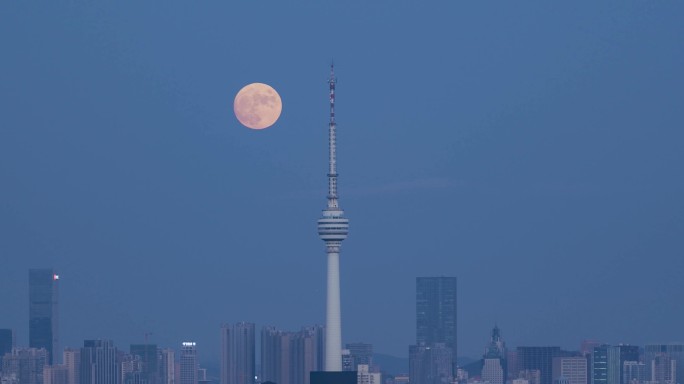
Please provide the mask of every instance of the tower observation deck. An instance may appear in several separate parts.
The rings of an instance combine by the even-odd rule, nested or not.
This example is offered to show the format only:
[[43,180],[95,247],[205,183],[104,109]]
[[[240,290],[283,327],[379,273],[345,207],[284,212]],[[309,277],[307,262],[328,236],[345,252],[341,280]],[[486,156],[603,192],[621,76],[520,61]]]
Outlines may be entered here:
[[327,282],[326,329],[326,340],[325,371],[342,371],[341,344],[341,319],[340,296],[339,258],[341,243],[348,236],[349,220],[343,216],[344,212],[339,206],[337,190],[336,137],[335,106],[335,91],[336,79],[334,73],[334,68],[331,64],[331,69],[329,81],[330,105],[329,140],[329,158],[327,208],[322,211],[322,216],[318,221],[318,235],[325,242],[328,259]]

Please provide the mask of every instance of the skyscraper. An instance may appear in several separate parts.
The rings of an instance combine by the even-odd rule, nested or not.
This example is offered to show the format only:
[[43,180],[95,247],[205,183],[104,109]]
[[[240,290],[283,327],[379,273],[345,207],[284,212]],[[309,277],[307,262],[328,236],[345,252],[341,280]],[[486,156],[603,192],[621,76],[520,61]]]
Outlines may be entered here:
[[57,361],[55,354],[58,350],[58,275],[51,269],[29,269],[29,346],[32,348],[42,348],[47,349],[49,364],[52,364]]
[[158,348],[156,344],[132,344],[130,347],[130,355],[139,357],[141,362],[140,377],[149,384],[155,384],[159,383],[159,369]]
[[553,358],[563,356],[560,347],[518,347],[518,370],[540,370],[540,384],[552,384],[553,380],[552,378]]
[[221,330],[222,345],[221,356],[221,384],[253,384],[256,372],[255,363],[255,327],[253,323],[240,322],[234,325],[226,324],[222,325]]
[[662,367],[666,356],[670,359],[675,361],[675,369],[673,381],[677,383],[684,383],[684,344],[680,343],[669,343],[667,344],[649,344],[645,345],[644,361],[646,370],[646,378],[655,381],[654,377],[662,377],[661,373],[655,371],[661,367]]
[[626,345],[618,345],[614,346],[609,346],[607,352],[607,384],[623,384],[624,372],[623,374],[624,364],[627,361],[639,361],[639,350],[638,346]]
[[357,342],[359,343],[346,343],[346,349],[349,350],[352,362],[352,370],[357,370],[358,365],[366,365],[371,368],[373,364],[373,345],[371,344]]
[[175,375],[175,351],[172,349],[161,349],[158,351],[159,355],[159,372],[160,384],[176,384]]
[[323,334],[321,326],[306,327],[298,332],[281,331],[269,326],[261,328],[261,382],[271,381],[280,384],[309,384],[310,372],[315,371],[320,371],[323,367],[321,351]]
[[114,346],[112,340],[85,340],[83,348],[80,351],[80,384],[119,384],[121,371],[117,359],[117,350]]
[[507,370],[506,359],[507,351],[498,326],[496,326],[492,329],[490,341],[486,348],[483,357],[482,380],[490,383],[491,384],[502,384],[506,382],[506,376]]
[[409,383],[414,384],[449,384],[453,382],[453,362],[452,349],[443,343],[433,343],[429,345],[422,343],[409,346]]
[[342,371],[341,344],[341,319],[340,296],[339,258],[341,243],[348,235],[349,220],[343,217],[344,213],[338,204],[337,183],[336,146],[336,125],[334,108],[335,104],[335,90],[336,80],[332,64],[329,82],[330,119],[329,124],[329,157],[327,206],[318,222],[318,232],[321,239],[325,242],[328,259],[327,284],[326,331],[325,371]]
[[607,384],[608,380],[608,345],[604,345],[593,346],[593,351],[591,355],[591,384]]
[[42,384],[68,384],[68,368],[64,365],[55,365],[51,366],[47,364],[43,369],[43,379]]
[[191,342],[183,342],[181,348],[179,366],[180,364],[180,380],[179,384],[198,384],[199,379],[198,374],[199,365],[197,351],[195,342]]
[[0,363],[3,356],[7,353],[11,353],[13,346],[14,348],[15,342],[14,337],[14,333],[12,329],[0,329]]
[[457,277],[417,277],[416,282],[416,343],[429,346],[435,343],[440,343],[451,349],[452,365],[452,376],[456,373],[457,343]]
[[637,346],[625,345],[620,345],[612,346],[604,344],[594,347],[591,359],[591,370],[592,384],[622,384],[624,381],[624,363],[627,361],[639,361],[639,349]]
[[67,348],[63,352],[63,360],[65,365],[67,369],[67,384],[80,384],[81,357],[80,353],[81,353],[80,349]]
[[557,357],[553,358],[552,378],[554,382],[562,378],[566,380],[568,384],[587,384],[587,358],[584,356],[567,356],[565,357]]
[[646,372],[645,363],[638,361],[625,361],[623,368],[623,384],[640,384],[646,380]]

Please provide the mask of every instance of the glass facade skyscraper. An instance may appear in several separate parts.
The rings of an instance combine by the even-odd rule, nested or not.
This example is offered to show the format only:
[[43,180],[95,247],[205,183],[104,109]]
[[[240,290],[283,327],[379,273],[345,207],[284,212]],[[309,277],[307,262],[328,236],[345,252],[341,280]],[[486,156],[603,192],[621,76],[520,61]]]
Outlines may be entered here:
[[452,349],[452,355],[455,363],[457,348],[457,277],[417,277],[416,282],[416,340],[418,344],[423,343],[427,345],[435,343],[442,343]]
[[417,384],[449,383],[455,376],[457,365],[457,281],[456,277],[417,277],[416,282],[416,345],[409,346],[410,374],[412,383]]
[[523,346],[517,348],[518,366],[518,370],[522,371],[527,370],[538,370],[540,373],[540,384],[552,384],[553,382],[552,376],[553,360],[554,358],[563,356],[560,347],[527,347]]
[[32,348],[42,348],[47,349],[49,364],[57,363],[55,354],[58,350],[58,275],[51,268],[47,269],[29,269],[29,346]]
[[2,357],[7,353],[11,353],[12,349],[14,346],[14,333],[12,329],[0,329],[0,363]]

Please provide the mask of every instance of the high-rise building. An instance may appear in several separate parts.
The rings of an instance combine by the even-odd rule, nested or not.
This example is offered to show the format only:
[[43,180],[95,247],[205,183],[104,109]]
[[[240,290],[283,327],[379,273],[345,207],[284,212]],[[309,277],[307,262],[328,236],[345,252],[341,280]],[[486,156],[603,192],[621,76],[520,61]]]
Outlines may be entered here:
[[651,363],[651,384],[676,384],[677,368],[677,361],[667,354],[663,353],[655,356]]
[[347,343],[346,348],[349,352],[351,359],[352,370],[357,370],[358,365],[366,365],[372,368],[373,362],[373,345],[366,343],[357,342],[355,343]]
[[504,376],[505,372],[504,368],[502,365],[503,360],[498,358],[484,358],[483,363],[481,377],[484,382],[492,384],[504,384],[505,382]]
[[639,350],[638,346],[626,345],[607,346],[607,384],[623,384],[623,369],[625,361],[639,361]]
[[496,324],[491,333],[490,341],[486,348],[483,357],[482,372],[481,374],[482,380],[491,384],[503,384],[506,382],[507,366],[507,360],[506,362],[507,352],[500,330]]
[[651,344],[645,345],[644,352],[644,361],[647,372],[646,373],[647,378],[653,378],[653,361],[658,357],[666,355],[672,360],[676,361],[675,366],[675,377],[674,381],[677,383],[684,383],[684,343],[670,343],[666,344]]
[[120,384],[121,376],[121,370],[117,360],[118,351],[111,340],[85,340],[83,347],[80,351],[80,370],[79,374],[80,384]]
[[509,379],[513,379],[518,377],[519,372],[517,364],[517,350],[509,350],[506,355],[507,365],[507,370],[506,377]]
[[306,327],[297,332],[282,331],[269,326],[261,328],[261,382],[271,381],[280,384],[309,384],[310,372],[323,370],[323,363],[321,351],[322,347],[323,330],[322,326]]
[[160,384],[175,384],[176,381],[175,376],[175,351],[172,349],[158,349],[159,356],[158,354],[159,366],[158,364],[159,372]]
[[130,355],[139,357],[141,364],[140,375],[141,379],[147,382],[147,384],[157,384],[160,382],[159,373],[159,369],[158,348],[156,344],[132,344],[130,347]]
[[433,343],[429,345],[423,343],[409,346],[409,382],[412,384],[450,384],[453,380],[452,361],[453,363],[452,349],[443,343]]
[[457,365],[456,361],[457,355],[457,277],[417,277],[416,282],[416,338],[417,346],[429,347],[435,344],[440,344],[440,348],[448,347],[451,351],[451,377],[455,376]]
[[221,338],[220,371],[220,384],[232,384],[234,380],[233,373],[234,375],[234,354],[233,339],[234,341],[233,326],[230,324],[222,324],[220,331]]
[[638,361],[625,361],[623,367],[623,384],[642,384],[646,379],[646,372],[645,363]]
[[253,323],[240,322],[234,325],[224,324],[221,327],[221,384],[253,384],[255,379],[256,370],[255,355],[255,327]]
[[320,237],[325,243],[326,247],[328,268],[327,277],[326,333],[325,371],[342,371],[342,363],[341,352],[342,348],[341,337],[340,279],[339,270],[339,261],[340,249],[342,242],[348,236],[349,222],[339,204],[337,189],[336,127],[335,114],[335,90],[336,80],[332,64],[329,82],[330,119],[329,124],[329,155],[327,207],[323,210],[322,217],[318,221],[318,232]]
[[0,359],[7,353],[11,353],[13,347],[15,346],[14,333],[12,329],[0,329]]
[[517,363],[519,370],[540,370],[540,384],[552,384],[553,382],[552,374],[553,362],[553,358],[562,356],[560,347],[523,347],[517,347],[518,362]]
[[81,366],[80,349],[66,348],[63,352],[63,361],[65,366],[67,370],[67,384],[80,384],[80,374]]
[[[541,374],[540,370],[536,369],[523,369],[518,372],[518,379],[523,380],[528,384],[541,384]],[[513,383],[517,382],[513,379]]]
[[382,384],[382,379],[381,373],[377,372],[371,372],[369,364],[357,364],[357,384]]
[[596,340],[590,339],[586,339],[581,342],[580,349],[580,355],[587,359],[587,384],[591,384],[593,382],[592,361],[592,356],[594,348],[598,346],[602,345],[602,343]]
[[196,343],[191,341],[187,341],[182,343],[179,362],[180,368],[180,380],[179,384],[198,384],[199,379],[198,374],[199,364]]
[[603,345],[595,346],[592,353],[591,358],[591,384],[608,384],[608,345]]
[[592,384],[622,384],[624,380],[624,374],[623,370],[625,361],[639,361],[639,349],[637,346],[623,345],[617,345],[613,346],[605,344],[593,347],[593,352],[591,356],[591,372]]
[[123,384],[149,384],[147,379],[143,373],[143,363],[142,359],[139,355],[127,354],[121,354],[120,360],[121,368],[121,376]]
[[66,365],[55,365],[51,366],[47,364],[43,369],[43,384],[68,384],[68,373]]
[[29,269],[29,347],[34,348],[42,348],[46,349],[49,355],[49,364],[57,363],[55,354],[58,350],[58,281],[59,277],[52,268],[47,269]]
[[14,348],[11,353],[2,357],[2,369],[3,375],[16,378],[17,382],[21,384],[43,384],[43,372],[44,368],[47,364],[49,354],[45,348]]
[[261,349],[261,357],[260,355],[261,369],[260,378],[261,382],[266,382],[283,383],[280,381],[281,369],[280,365],[281,341],[282,341],[280,336],[281,332],[274,327],[270,326],[264,326],[261,331]]
[[566,380],[568,384],[587,384],[587,371],[588,369],[587,358],[583,356],[563,356],[553,358],[552,379],[556,381],[562,378]]
[[354,371],[355,369],[354,370],[353,358],[349,349],[343,349],[341,354],[342,366],[342,371]]
[[319,355],[317,348],[319,347],[318,339],[320,335],[317,327],[307,327],[293,334],[291,340],[291,384],[297,384],[302,383],[309,384],[310,378],[310,372],[321,370],[322,366],[321,361],[317,360]]

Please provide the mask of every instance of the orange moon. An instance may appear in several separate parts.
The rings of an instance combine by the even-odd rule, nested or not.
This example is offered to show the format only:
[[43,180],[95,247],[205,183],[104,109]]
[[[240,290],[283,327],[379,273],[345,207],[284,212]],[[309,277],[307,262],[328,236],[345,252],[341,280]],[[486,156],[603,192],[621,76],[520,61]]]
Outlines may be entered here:
[[242,88],[235,97],[234,102],[234,112],[238,120],[245,126],[249,128],[258,130],[267,128],[273,125],[278,119],[282,110],[282,102],[279,94],[271,86],[261,83],[252,83]]

